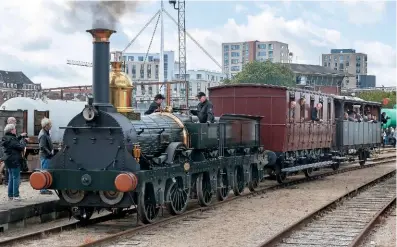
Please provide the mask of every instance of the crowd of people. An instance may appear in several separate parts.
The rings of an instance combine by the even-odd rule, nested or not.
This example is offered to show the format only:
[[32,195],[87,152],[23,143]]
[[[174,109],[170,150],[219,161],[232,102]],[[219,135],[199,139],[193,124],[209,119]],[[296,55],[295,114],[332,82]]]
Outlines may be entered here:
[[[377,117],[376,115],[372,115],[370,111],[368,110],[363,112],[365,113],[362,116],[360,113],[353,110],[345,110],[344,115],[344,120],[356,122],[370,122],[377,123],[378,121]],[[384,111],[381,115],[381,123],[383,124],[387,123],[387,120],[391,118],[385,115],[387,114]]]
[[[29,139],[26,133],[17,134],[16,125],[16,120],[13,116],[7,119],[7,124],[4,129],[4,135],[1,140],[1,160],[0,171],[4,171],[4,181],[7,186],[8,184],[8,196],[9,200],[19,201],[21,199],[19,191],[20,181],[20,173],[24,163],[26,162],[25,157],[26,147],[30,140]],[[52,126],[50,119],[44,118],[41,122],[41,130],[38,137],[39,141],[39,150],[41,169],[48,169],[49,160],[51,159],[54,154],[53,146],[49,132]],[[52,192],[47,190],[41,190],[40,194],[52,194]]]

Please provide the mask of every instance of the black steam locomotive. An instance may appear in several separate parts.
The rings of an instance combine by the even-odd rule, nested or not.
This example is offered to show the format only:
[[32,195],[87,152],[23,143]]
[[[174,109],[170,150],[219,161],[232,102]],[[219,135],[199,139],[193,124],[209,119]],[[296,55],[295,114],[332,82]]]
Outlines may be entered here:
[[[95,209],[124,209],[136,204],[141,222],[150,223],[157,217],[161,205],[165,204],[171,214],[179,214],[185,211],[189,198],[197,198],[200,205],[205,206],[210,204],[214,195],[220,200],[227,198],[231,189],[238,196],[246,186],[253,191],[264,176],[265,166],[274,164],[276,155],[272,152],[265,150],[260,143],[260,116],[228,114],[217,118],[215,123],[207,124],[198,123],[197,117],[167,112],[161,112],[146,116],[137,116],[128,112],[121,112],[110,103],[109,95],[117,95],[109,92],[109,38],[114,31],[105,29],[88,30],[94,38],[93,69],[93,100],[89,102],[82,112],[73,118],[65,129],[62,148],[51,161],[49,170],[35,172],[31,175],[30,182],[33,188],[38,190],[45,188],[56,190],[62,204],[71,207],[75,218],[85,220],[90,218]],[[121,86],[115,90],[124,91],[126,87]]]

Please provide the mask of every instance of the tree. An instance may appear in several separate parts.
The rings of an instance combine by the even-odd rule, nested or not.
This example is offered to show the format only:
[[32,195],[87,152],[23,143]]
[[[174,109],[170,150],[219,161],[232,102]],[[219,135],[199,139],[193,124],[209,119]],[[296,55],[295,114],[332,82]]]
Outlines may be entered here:
[[396,93],[395,91],[391,92],[382,91],[378,90],[373,90],[375,91],[367,91],[361,92],[357,94],[357,97],[362,98],[363,100],[376,102],[383,103],[383,99],[387,98],[389,99],[389,103],[387,105],[383,105],[384,108],[393,108],[396,103]]
[[239,73],[232,79],[232,83],[255,83],[284,86],[293,87],[296,85],[295,77],[293,72],[287,65],[280,63],[273,63],[268,60],[264,62],[254,61],[244,65],[243,70]]

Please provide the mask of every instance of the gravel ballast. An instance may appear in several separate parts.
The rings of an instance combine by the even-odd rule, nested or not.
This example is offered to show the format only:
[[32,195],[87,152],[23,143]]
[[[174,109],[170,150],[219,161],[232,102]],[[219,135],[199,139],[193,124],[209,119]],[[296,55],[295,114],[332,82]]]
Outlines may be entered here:
[[[209,218],[175,223],[162,229],[156,229],[143,235],[132,237],[137,241],[124,241],[130,244],[139,242],[139,246],[221,246],[256,246],[291,224],[292,224],[311,212],[359,186],[394,169],[396,164],[390,163],[382,165],[332,176],[311,182],[257,196],[252,196],[247,199],[238,200],[216,209],[205,212],[200,216]],[[90,231],[82,229],[55,234],[49,238],[22,244],[26,246],[74,246],[117,232],[119,227],[114,227],[111,222],[101,223],[96,227],[98,231],[94,234]],[[126,217],[124,226],[131,225],[135,222],[135,216]],[[122,246],[123,242],[119,242],[113,246]]]

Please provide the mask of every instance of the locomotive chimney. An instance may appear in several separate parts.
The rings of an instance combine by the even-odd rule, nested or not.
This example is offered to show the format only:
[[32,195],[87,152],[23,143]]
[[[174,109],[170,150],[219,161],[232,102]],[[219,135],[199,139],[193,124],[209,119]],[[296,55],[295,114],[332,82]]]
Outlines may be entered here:
[[93,105],[101,107],[107,107],[111,106],[109,99],[109,66],[110,58],[109,39],[112,34],[116,32],[115,30],[97,28],[97,29],[86,30],[92,35],[93,39],[93,94],[94,100]]

